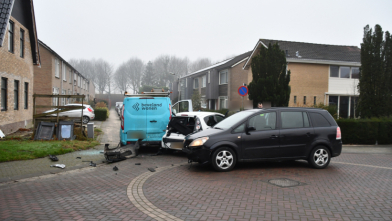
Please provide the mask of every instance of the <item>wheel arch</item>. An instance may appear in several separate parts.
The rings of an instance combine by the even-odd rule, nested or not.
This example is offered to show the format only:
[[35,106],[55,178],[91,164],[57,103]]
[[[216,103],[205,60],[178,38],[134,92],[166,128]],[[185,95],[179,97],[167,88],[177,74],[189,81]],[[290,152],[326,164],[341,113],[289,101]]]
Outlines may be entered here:
[[238,162],[239,158],[239,147],[234,143],[227,141],[221,141],[216,143],[210,148],[211,150],[211,152],[209,157],[211,158],[212,155],[221,147],[227,147],[231,149],[235,152],[237,160]]
[[331,146],[327,141],[323,140],[319,140],[317,141],[312,144],[310,149],[308,153],[307,152],[307,157],[309,157],[313,150],[318,146],[323,146],[327,148],[330,152],[332,158],[332,150]]

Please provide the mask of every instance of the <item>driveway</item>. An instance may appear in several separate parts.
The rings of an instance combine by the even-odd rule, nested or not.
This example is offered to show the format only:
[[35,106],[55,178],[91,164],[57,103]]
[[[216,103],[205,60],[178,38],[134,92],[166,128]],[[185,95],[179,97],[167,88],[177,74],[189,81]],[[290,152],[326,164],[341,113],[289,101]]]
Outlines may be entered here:
[[[101,164],[96,167],[88,167],[56,174],[52,174],[0,184],[0,220],[211,220],[381,220],[392,220],[392,160],[391,147],[378,147],[372,151],[361,151],[361,148],[373,148],[371,147],[349,147],[345,146],[341,156],[334,158],[326,169],[319,170],[313,169],[304,161],[286,162],[239,163],[233,171],[226,173],[215,173],[209,165],[188,164],[185,155],[179,152],[155,156],[156,148],[143,149],[138,157],[113,164]],[[105,139],[115,143],[117,134],[114,127]],[[112,170],[115,165],[119,171]]]

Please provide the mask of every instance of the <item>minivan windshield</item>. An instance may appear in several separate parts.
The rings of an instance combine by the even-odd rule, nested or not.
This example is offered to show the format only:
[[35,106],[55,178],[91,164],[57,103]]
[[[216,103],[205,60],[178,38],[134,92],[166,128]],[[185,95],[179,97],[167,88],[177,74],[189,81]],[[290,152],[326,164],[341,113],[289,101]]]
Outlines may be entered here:
[[227,129],[232,127],[245,118],[246,118],[251,115],[255,113],[256,112],[250,111],[241,111],[243,112],[236,113],[220,122],[213,127],[216,129]]

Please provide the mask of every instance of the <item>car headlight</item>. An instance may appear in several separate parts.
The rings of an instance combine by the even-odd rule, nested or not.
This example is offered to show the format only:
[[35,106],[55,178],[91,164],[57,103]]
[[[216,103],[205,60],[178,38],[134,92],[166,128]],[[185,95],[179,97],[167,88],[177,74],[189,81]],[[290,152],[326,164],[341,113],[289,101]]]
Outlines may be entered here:
[[199,138],[191,142],[190,146],[189,144],[190,147],[201,146],[210,138],[208,137],[202,137],[200,138]]

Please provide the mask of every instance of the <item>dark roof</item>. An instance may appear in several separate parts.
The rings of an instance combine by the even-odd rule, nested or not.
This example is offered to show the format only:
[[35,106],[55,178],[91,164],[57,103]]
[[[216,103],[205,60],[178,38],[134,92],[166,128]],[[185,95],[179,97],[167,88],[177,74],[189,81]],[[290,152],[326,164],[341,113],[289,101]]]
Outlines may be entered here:
[[3,46],[3,43],[5,35],[7,28],[8,23],[11,13],[14,1],[15,0],[0,0],[0,46]]
[[205,71],[211,70],[212,69],[216,69],[220,70],[225,69],[232,66],[248,57],[252,54],[252,51],[249,51],[244,53],[229,59],[217,63],[205,68],[201,69],[189,74],[182,77],[180,78],[186,77],[197,74],[202,73]]
[[[308,59],[317,60],[342,61],[349,62],[360,62],[360,49],[356,46],[345,46],[335,45],[319,44],[300,42],[296,42],[276,40],[264,39],[259,40],[268,47],[269,43],[273,44],[278,43],[279,47],[283,50],[288,52],[288,57],[286,54],[286,59],[300,59],[304,60]],[[297,51],[298,53],[299,56],[297,56]]]
[[90,80],[85,77],[71,65],[64,59],[52,49],[47,45],[40,40],[38,40],[39,45],[43,47],[48,50],[48,51],[56,56],[60,59],[70,67],[78,74],[88,81],[89,82]]

